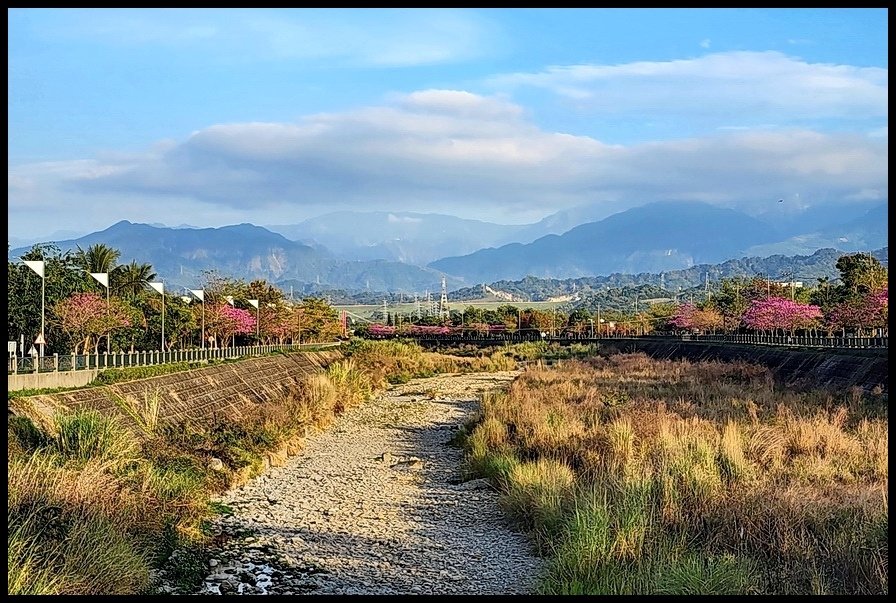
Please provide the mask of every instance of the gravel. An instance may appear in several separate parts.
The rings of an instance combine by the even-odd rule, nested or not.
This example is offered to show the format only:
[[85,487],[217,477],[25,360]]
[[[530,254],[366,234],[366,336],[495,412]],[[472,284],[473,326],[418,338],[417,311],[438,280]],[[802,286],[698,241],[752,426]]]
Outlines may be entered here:
[[498,496],[485,479],[462,481],[461,466],[463,451],[448,444],[459,427],[476,409],[482,392],[507,386],[519,373],[511,372],[442,375],[390,387],[385,393],[357,408],[349,410],[324,431],[309,435],[302,453],[218,499],[234,510],[233,514],[217,517],[212,528],[223,544],[213,551],[201,592],[209,594],[532,594],[545,562],[536,556],[530,540],[506,520],[497,503]]

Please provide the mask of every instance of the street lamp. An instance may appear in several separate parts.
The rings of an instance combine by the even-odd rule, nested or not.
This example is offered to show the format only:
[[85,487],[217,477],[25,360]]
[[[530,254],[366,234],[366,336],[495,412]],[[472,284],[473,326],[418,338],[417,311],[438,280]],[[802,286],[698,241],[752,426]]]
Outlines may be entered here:
[[249,299],[248,302],[251,305],[256,309],[256,335],[257,345],[261,345],[260,340],[260,314],[259,299]]
[[161,349],[163,353],[165,350],[165,303],[164,286],[163,282],[149,282],[149,286],[161,295],[162,302],[161,325]]
[[201,325],[201,335],[202,339],[201,344],[201,348],[205,349],[206,345],[205,332],[205,320],[204,297],[204,290],[200,289],[201,290],[189,290],[193,295],[202,302]]
[[35,341],[40,347],[40,357],[44,357],[45,347],[45,280],[45,262],[42,260],[23,260],[23,263],[34,271],[42,279],[41,298],[41,329],[39,337]]
[[[110,312],[110,299],[109,294],[110,290],[109,283],[109,275],[106,271],[102,273],[90,273],[91,276],[98,282],[105,287],[106,291],[107,311],[107,318]],[[111,353],[111,327],[107,337],[107,353]]]

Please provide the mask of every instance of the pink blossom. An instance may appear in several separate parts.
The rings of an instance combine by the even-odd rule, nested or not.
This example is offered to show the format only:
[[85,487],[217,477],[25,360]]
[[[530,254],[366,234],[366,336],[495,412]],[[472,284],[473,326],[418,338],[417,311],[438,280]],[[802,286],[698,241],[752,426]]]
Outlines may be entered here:
[[763,331],[773,331],[777,329],[781,329],[792,332],[797,329],[813,327],[822,315],[821,310],[818,306],[797,302],[786,298],[778,297],[769,297],[771,298],[753,300],[744,314],[743,319],[745,325],[750,328]]

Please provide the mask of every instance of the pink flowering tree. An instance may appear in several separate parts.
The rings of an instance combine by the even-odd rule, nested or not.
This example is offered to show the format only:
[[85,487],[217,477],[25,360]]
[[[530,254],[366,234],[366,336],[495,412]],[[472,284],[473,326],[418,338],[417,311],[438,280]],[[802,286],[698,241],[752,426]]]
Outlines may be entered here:
[[292,338],[294,329],[293,327],[295,322],[292,315],[292,310],[288,307],[282,305],[278,305],[273,308],[266,307],[261,313],[261,323],[260,330],[262,338],[282,344],[287,342]]
[[397,329],[393,326],[384,325],[380,324],[370,324],[368,327],[368,331],[371,336],[378,337],[386,337],[394,335]]
[[669,324],[678,329],[689,331],[695,331],[710,332],[718,330],[723,326],[724,320],[722,315],[719,311],[712,307],[700,308],[689,302],[678,307],[670,319]]
[[211,307],[206,314],[206,333],[212,339],[213,347],[217,347],[219,343],[221,347],[228,347],[232,338],[239,334],[254,334],[256,322],[254,313],[244,309],[233,307],[226,303],[222,303]]
[[845,331],[852,330],[860,334],[867,328],[886,328],[888,324],[888,284],[875,291],[856,298],[847,299],[835,305],[827,314],[825,323],[830,331],[837,330]]
[[98,349],[100,339],[116,329],[129,326],[131,321],[127,305],[118,298],[110,299],[107,306],[107,300],[98,293],[77,293],[56,303],[51,309],[54,319],[62,331],[68,335],[72,342],[73,354],[87,353],[92,344]]
[[781,330],[793,334],[796,330],[813,328],[817,326],[822,315],[821,309],[817,306],[803,303],[780,297],[770,297],[770,298],[753,300],[743,316],[743,322],[749,328],[756,330],[774,332]]
[[669,324],[678,329],[689,331],[697,329],[694,320],[694,316],[697,311],[697,307],[694,304],[686,303],[679,306],[669,321]]

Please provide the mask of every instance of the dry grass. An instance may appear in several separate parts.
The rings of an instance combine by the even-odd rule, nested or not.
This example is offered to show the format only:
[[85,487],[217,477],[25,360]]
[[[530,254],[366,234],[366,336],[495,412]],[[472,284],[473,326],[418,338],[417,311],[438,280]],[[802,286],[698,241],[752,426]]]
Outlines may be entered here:
[[135,594],[151,592],[148,572],[175,548],[199,546],[208,539],[201,527],[212,512],[209,501],[211,495],[263,471],[275,456],[296,445],[309,429],[324,429],[341,413],[364,402],[390,381],[447,372],[514,369],[516,361],[501,352],[485,357],[456,358],[425,352],[419,346],[392,342],[367,342],[356,347],[347,359],[331,364],[326,372],[307,376],[283,399],[268,401],[241,415],[206,424],[162,425],[159,420],[159,396],[148,390],[141,400],[119,400],[119,408],[128,416],[130,426],[92,411],[59,414],[54,421],[35,422],[25,417],[11,417],[8,423],[8,586],[10,594]]
[[[531,368],[515,381],[506,396],[494,396],[483,401],[481,422],[468,439],[471,465],[501,479],[509,509],[534,528],[540,543],[553,533],[556,565],[549,592],[671,592],[659,576],[679,576],[672,591],[690,592],[700,567],[717,567],[718,592],[728,592],[733,584],[753,584],[760,593],[783,594],[818,592],[876,594],[887,593],[887,527],[888,435],[884,396],[850,392],[777,390],[767,369],[744,363],[656,361],[638,353]],[[532,494],[532,473],[541,461],[568,468],[574,475],[575,506],[551,507]],[[538,522],[537,508],[565,508],[567,528],[558,530],[556,513],[550,513],[549,529]],[[592,562],[572,563],[573,552]]]

